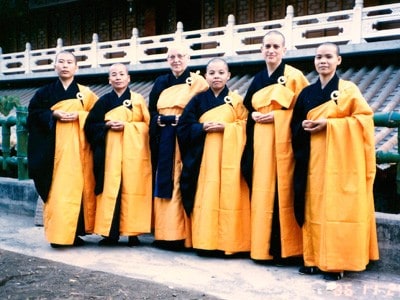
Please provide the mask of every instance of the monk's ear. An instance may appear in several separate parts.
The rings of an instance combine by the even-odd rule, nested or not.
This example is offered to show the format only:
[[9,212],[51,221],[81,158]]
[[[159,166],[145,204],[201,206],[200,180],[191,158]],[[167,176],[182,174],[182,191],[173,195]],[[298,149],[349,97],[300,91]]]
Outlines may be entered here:
[[336,65],[340,65],[342,61],[342,58],[339,54],[338,59],[338,64]]

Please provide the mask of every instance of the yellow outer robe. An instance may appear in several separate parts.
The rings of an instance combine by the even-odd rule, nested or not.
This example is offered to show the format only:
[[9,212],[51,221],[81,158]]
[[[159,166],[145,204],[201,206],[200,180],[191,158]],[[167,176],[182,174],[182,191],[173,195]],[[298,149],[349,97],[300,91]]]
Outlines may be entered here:
[[314,120],[322,118],[327,118],[327,130],[311,135],[311,145],[306,195],[305,222],[303,227],[304,235],[304,256],[305,264],[309,266],[317,266],[324,271],[340,271],[344,270],[359,271],[364,270],[370,259],[375,261],[379,258],[374,210],[373,185],[376,170],[373,113],[357,87],[349,81],[339,80],[339,95],[337,102],[329,101],[315,108],[308,112],[307,119]]
[[[191,226],[190,221],[183,208],[179,184],[182,167],[181,155],[177,141],[175,143],[175,152],[173,172],[173,190],[171,199],[167,199],[155,197],[154,206],[154,234],[155,240],[175,241],[176,240],[185,240],[185,247],[189,248],[192,246],[191,235]],[[195,73],[190,73],[192,84],[181,84],[175,85],[164,90],[160,95],[157,105],[158,112],[162,115],[181,115],[184,108],[191,98],[197,94],[208,89],[208,85],[206,81],[202,76]]]
[[197,249],[210,250],[221,250],[228,254],[239,252],[246,252],[250,250],[250,205],[248,188],[240,171],[240,162],[246,139],[245,134],[247,111],[243,105],[241,96],[235,93],[228,93],[232,101],[232,105],[227,104],[221,105],[204,113],[199,120],[200,124],[209,121],[223,122],[225,126],[224,133],[208,133],[205,140],[203,153],[192,215],[192,231],[193,247]]
[[122,105],[113,109],[106,113],[105,120],[115,120],[124,121],[124,131],[118,132],[109,130],[106,139],[106,150],[104,184],[103,192],[97,196],[97,204],[95,228],[95,233],[105,236],[109,235],[117,197],[120,188],[122,189],[121,198],[120,225],[120,235],[133,236],[142,233],[148,233],[151,229],[151,211],[152,207],[151,198],[151,167],[148,132],[150,116],[144,98],[139,94],[131,92],[132,109],[128,108]]
[[[290,123],[296,99],[302,88],[309,84],[301,72],[286,64],[284,74],[286,81],[285,86],[277,83],[269,86],[255,93],[252,98],[252,105],[255,110],[262,113],[274,112],[274,123],[263,124],[255,122],[254,131],[254,142],[253,146],[254,152],[253,177],[251,203],[252,224],[251,241],[251,259],[268,260],[273,259],[269,252],[270,246],[275,193],[278,192],[281,241],[281,257],[302,255],[302,232],[295,219],[293,203],[294,199],[293,184],[294,158],[291,143],[291,136]],[[275,190],[278,185],[278,191]]]
[[94,192],[94,187],[95,183],[92,171],[93,162],[90,147],[86,140],[83,128],[89,111],[93,106],[98,97],[91,90],[84,86],[78,84],[80,92],[83,97],[80,99],[69,99],[61,101],[52,106],[50,110],[62,110],[68,112],[78,112],[78,120],[74,122],[57,122],[56,127],[56,138],[54,162],[53,177],[48,198],[44,205],[43,212],[44,226],[46,238],[51,243],[63,245],[72,245],[74,241],[81,204],[83,204],[83,209],[85,228],[86,233],[92,233],[94,228],[95,213],[96,207],[96,198]]

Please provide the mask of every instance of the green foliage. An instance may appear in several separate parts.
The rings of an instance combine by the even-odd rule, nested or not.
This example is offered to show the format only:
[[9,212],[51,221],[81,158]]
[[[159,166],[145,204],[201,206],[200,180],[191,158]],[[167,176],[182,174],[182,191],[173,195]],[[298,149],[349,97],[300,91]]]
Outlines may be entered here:
[[8,116],[9,113],[16,107],[20,106],[20,98],[17,96],[0,96],[0,114],[1,112],[4,116]]

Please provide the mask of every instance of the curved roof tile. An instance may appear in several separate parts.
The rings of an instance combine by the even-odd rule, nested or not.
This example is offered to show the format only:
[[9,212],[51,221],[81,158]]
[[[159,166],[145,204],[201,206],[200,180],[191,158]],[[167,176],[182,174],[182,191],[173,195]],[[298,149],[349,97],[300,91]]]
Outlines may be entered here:
[[[395,65],[383,66],[378,65],[376,66],[356,68],[350,67],[346,69],[337,70],[341,78],[353,81],[358,86],[374,112],[387,112],[395,110],[400,111],[400,67]],[[397,152],[398,148],[397,128],[393,128],[375,127],[376,144],[377,150]],[[244,96],[250,84],[254,74],[234,75],[228,83],[230,89],[239,91],[237,92]],[[22,105],[27,106],[37,88],[31,88],[9,89],[4,89],[0,90],[0,96],[11,95],[15,95],[19,97]],[[142,94],[147,100],[153,84],[153,79],[146,81],[137,81],[130,84],[130,89]],[[98,95],[102,95],[110,90],[109,84],[93,84],[89,87]],[[305,74],[310,82],[314,82],[318,74],[314,71]]]

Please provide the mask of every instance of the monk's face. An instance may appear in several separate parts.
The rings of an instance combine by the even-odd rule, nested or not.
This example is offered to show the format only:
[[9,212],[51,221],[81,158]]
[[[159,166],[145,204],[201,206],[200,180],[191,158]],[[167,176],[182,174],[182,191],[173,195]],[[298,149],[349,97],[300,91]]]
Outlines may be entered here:
[[205,77],[209,85],[214,92],[215,93],[217,93],[222,90],[225,86],[230,77],[230,73],[227,66],[223,61],[218,60],[214,61],[213,61],[208,64],[206,73]]
[[110,67],[109,74],[109,82],[113,88],[117,93],[120,92],[124,92],[130,82],[130,77],[127,70],[126,66],[121,64],[115,64]]
[[187,52],[183,50],[185,49],[181,48],[177,47],[179,48],[174,48],[169,50],[167,59],[170,66],[171,70],[176,77],[180,76],[186,69],[188,65],[190,58]]
[[278,34],[272,33],[270,34],[265,36],[263,40],[263,45],[262,43],[261,51],[267,65],[271,67],[277,67],[281,63],[286,50],[284,43],[283,37]]
[[54,67],[58,75],[62,80],[66,80],[71,79],[73,78],[78,68],[75,57],[71,54],[62,52],[57,55]]
[[337,67],[341,62],[341,56],[338,56],[337,49],[334,45],[326,44],[318,47],[316,53],[314,60],[314,64],[316,70],[320,76],[330,78],[336,71]]

